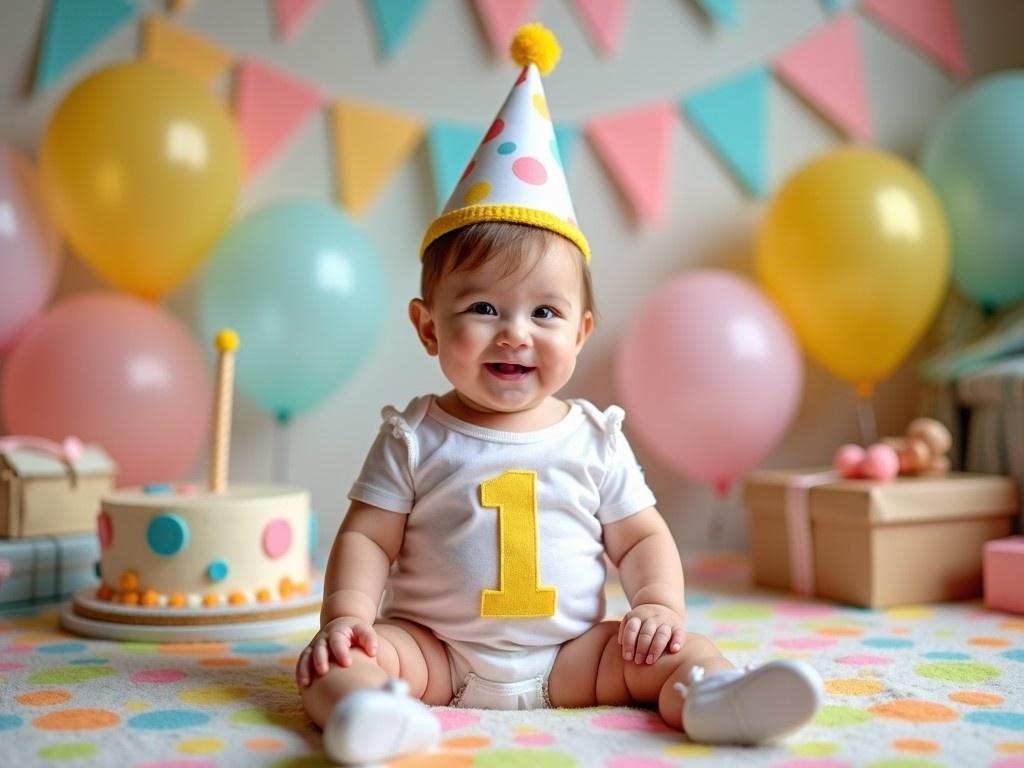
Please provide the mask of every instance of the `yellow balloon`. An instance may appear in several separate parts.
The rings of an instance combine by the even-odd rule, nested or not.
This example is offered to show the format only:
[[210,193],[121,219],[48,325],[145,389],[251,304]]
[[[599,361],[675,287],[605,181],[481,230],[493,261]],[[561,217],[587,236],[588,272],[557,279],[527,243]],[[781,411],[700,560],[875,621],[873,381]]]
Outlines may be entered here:
[[211,247],[231,217],[242,180],[242,156],[239,138],[227,110],[203,84],[183,73],[148,61],[110,66],[78,84],[57,107],[47,127],[41,149],[42,178],[54,216],[78,255],[111,283],[123,289],[152,299],[168,292],[189,276]]
[[831,373],[854,384],[861,394],[869,394],[874,385],[892,373],[924,333],[936,313],[948,284],[950,268],[949,230],[939,202],[920,174],[902,159],[876,150],[854,148],[834,151],[807,164],[785,183],[769,206],[759,232],[756,261],[758,278],[789,320],[809,353]]

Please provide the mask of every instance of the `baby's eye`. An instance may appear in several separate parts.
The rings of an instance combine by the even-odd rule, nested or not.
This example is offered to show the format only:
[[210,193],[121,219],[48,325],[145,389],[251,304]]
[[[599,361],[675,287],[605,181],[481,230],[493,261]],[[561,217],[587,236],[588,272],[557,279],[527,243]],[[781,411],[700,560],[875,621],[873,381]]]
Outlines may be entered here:
[[557,314],[554,309],[548,306],[543,306],[535,309],[533,313],[533,317],[541,319],[553,319],[557,317]]
[[470,306],[469,310],[471,313],[483,315],[497,315],[497,312],[493,305],[487,302],[476,302]]

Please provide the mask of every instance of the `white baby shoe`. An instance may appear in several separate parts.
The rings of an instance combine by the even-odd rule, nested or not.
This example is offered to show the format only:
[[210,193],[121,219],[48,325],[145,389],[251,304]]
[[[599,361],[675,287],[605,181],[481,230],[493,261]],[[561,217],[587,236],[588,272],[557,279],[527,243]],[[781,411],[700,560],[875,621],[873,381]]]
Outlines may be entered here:
[[323,747],[328,757],[335,762],[345,765],[372,763],[403,755],[427,750],[439,740],[440,724],[423,703],[409,695],[409,686],[401,679],[391,679],[382,688],[357,691],[345,697],[334,708],[323,730]]
[[691,669],[691,685],[676,683],[674,687],[684,697],[683,726],[689,739],[696,742],[734,744],[752,744],[770,740],[796,730],[812,718],[821,705],[824,694],[822,681],[816,671],[804,662],[786,659],[770,662],[759,667],[723,671],[705,677],[703,668],[696,666]]

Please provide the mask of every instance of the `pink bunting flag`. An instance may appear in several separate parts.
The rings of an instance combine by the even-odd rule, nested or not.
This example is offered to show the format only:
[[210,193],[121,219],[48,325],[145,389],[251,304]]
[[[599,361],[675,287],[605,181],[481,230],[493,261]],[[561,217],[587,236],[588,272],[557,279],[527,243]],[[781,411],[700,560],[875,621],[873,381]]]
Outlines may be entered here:
[[247,59],[240,62],[237,72],[234,94],[234,107],[236,120],[244,140],[247,173],[251,176],[260,171],[271,158],[277,154],[311,114],[321,106],[323,98],[319,91],[258,61]]
[[854,17],[847,14],[823,26],[776,57],[774,64],[776,73],[791,87],[848,135],[863,140],[872,139],[873,129]]
[[672,152],[671,129],[677,118],[677,111],[672,104],[664,102],[593,120],[586,125],[586,134],[608,170],[632,206],[638,218],[649,223],[658,224],[664,220],[665,208]]
[[574,5],[583,23],[600,52],[609,55],[617,53],[622,32],[629,5],[629,0],[573,0]]
[[473,0],[476,9],[495,56],[503,61],[508,59],[508,49],[517,28],[533,19],[537,0]]
[[293,38],[298,28],[318,4],[320,0],[273,0],[273,6],[277,36],[282,39],[289,39]]
[[900,37],[931,58],[948,71],[957,76],[967,75],[968,68],[954,9],[951,0],[864,0],[863,9]]

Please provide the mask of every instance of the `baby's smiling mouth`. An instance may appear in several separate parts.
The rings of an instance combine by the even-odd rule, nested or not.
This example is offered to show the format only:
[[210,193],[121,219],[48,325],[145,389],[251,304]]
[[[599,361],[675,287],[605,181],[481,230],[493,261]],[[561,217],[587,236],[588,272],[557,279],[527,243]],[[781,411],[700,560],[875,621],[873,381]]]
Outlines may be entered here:
[[493,374],[501,378],[520,378],[533,371],[534,368],[515,363],[498,362],[485,363],[485,367]]

